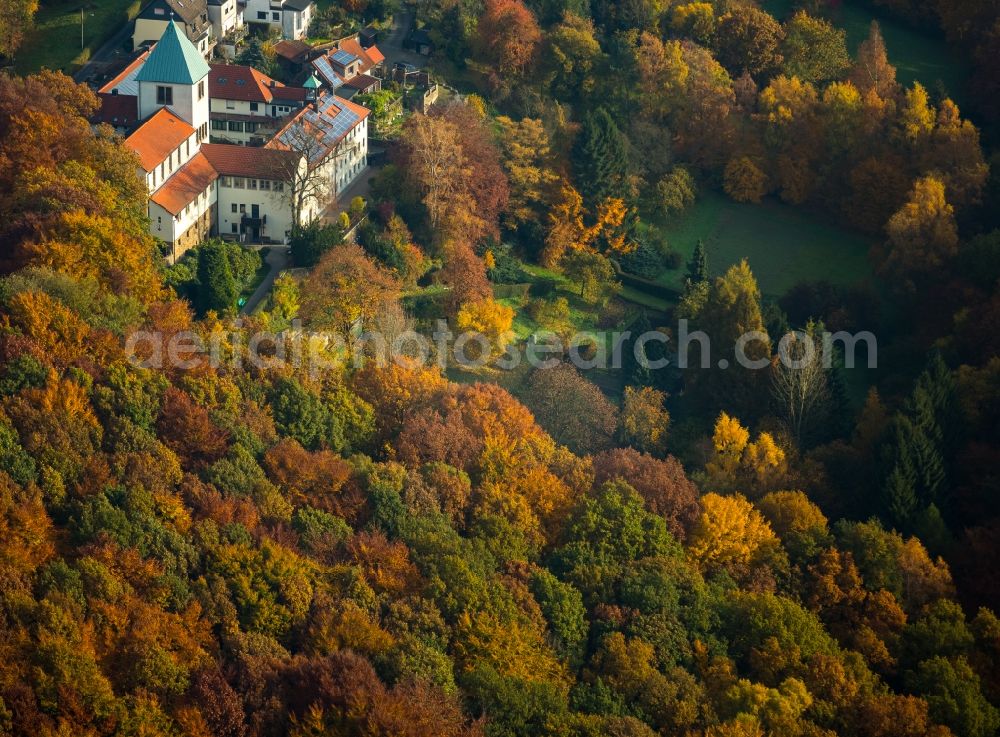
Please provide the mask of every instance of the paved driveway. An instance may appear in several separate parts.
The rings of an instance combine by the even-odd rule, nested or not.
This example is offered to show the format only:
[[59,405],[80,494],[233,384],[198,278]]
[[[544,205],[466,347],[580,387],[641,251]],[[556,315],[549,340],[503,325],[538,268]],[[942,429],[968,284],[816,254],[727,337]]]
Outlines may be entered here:
[[123,49],[127,40],[131,38],[134,25],[134,21],[128,21],[107,41],[93,53],[91,57],[73,76],[75,82],[86,82],[92,79],[100,79],[108,69],[117,64],[129,56]]
[[386,58],[385,64],[387,73],[391,72],[393,65],[397,62],[403,62],[411,64],[418,68],[424,68],[427,64],[428,58],[412,51],[402,49],[402,45],[415,19],[415,13],[411,10],[406,10],[396,13],[393,17],[391,29],[378,41],[377,46]]
[[252,313],[270,291],[278,275],[289,266],[289,259],[287,255],[287,246],[262,246],[261,250],[269,270],[264,279],[240,310],[240,315],[248,315]]

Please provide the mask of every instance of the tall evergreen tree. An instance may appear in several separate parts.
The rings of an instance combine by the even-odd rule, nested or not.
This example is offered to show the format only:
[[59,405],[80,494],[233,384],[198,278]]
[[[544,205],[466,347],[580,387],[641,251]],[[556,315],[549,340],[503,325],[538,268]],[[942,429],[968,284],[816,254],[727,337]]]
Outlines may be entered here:
[[[927,423],[925,430],[939,445],[943,456],[948,459],[961,440],[960,436],[961,426],[954,377],[939,352],[935,351],[928,363],[927,367],[917,380],[910,408],[915,416],[920,415],[923,419],[918,421]],[[929,425],[932,415],[934,426]],[[920,409],[921,404],[928,405]]]
[[[627,384],[638,386],[652,386],[655,377],[648,366],[648,361],[653,360],[647,349],[651,346],[647,343],[639,352],[641,357],[636,357],[636,340],[653,329],[646,310],[642,310],[640,314],[631,327],[632,338],[624,349],[622,365],[627,377]],[[640,359],[645,356],[645,361]]]
[[915,466],[912,447],[914,430],[911,422],[903,414],[897,414],[891,422],[886,443],[882,449],[882,462],[884,477],[882,488],[884,505],[891,521],[898,526],[908,529],[920,507],[918,492],[918,476]]
[[708,261],[706,248],[703,240],[699,238],[692,256],[688,264],[688,279],[693,283],[700,283],[708,280]]
[[199,295],[199,306],[202,312],[213,310],[221,312],[235,307],[239,289],[233,276],[228,256],[220,243],[207,243],[199,249],[198,267]]
[[918,512],[937,502],[945,480],[944,466],[939,450],[918,425],[902,412],[892,419],[888,438],[882,450],[884,481],[883,485],[884,501],[894,523],[910,531]]
[[606,109],[600,108],[585,117],[582,128],[573,151],[573,164],[576,183],[587,207],[592,210],[609,196],[627,200],[628,148],[627,140]]

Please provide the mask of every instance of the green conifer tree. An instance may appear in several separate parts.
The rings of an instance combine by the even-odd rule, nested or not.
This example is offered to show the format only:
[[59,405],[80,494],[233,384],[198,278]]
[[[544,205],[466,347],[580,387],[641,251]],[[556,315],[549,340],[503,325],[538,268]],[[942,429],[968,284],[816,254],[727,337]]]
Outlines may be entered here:
[[881,450],[882,464],[884,471],[882,488],[884,505],[891,521],[899,527],[908,528],[913,517],[920,507],[917,489],[918,481],[912,451],[912,437],[914,432],[912,424],[904,414],[897,414],[891,421],[886,440]]
[[697,243],[691,259],[688,264],[688,279],[693,283],[698,283],[707,281],[709,277],[707,253],[703,239],[699,239]]
[[573,160],[575,179],[586,206],[592,210],[609,196],[627,199],[628,149],[627,140],[607,111],[601,108],[586,116],[573,152]]
[[207,243],[199,249],[198,267],[199,295],[199,306],[202,312],[213,310],[221,312],[234,308],[238,295],[238,288],[231,269],[229,260],[225,251],[218,243]]

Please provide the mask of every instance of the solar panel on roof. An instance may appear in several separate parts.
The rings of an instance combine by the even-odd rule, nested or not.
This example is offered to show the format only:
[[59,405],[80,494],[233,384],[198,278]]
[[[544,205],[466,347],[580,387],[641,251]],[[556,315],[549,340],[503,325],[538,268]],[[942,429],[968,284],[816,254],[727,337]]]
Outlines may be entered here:
[[313,65],[329,85],[335,89],[343,84],[340,78],[334,71],[327,57],[319,57],[313,61]]
[[[304,111],[301,119],[315,130],[315,135],[325,149],[315,153],[310,163],[314,163],[321,159],[341,141],[360,119],[359,115],[340,103],[332,94],[318,101],[319,112],[310,108]],[[295,149],[299,147],[298,137],[311,134],[300,127],[287,129],[278,139],[290,148]]]
[[356,56],[343,50],[338,50],[332,54],[330,58],[337,63],[345,66],[359,59]]

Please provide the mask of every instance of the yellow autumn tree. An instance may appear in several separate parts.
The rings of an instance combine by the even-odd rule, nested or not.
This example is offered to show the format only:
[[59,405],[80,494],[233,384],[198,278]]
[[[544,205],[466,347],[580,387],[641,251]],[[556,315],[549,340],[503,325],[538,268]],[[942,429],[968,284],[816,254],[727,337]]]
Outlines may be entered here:
[[565,687],[567,676],[566,669],[545,641],[544,635],[534,623],[519,615],[503,619],[488,611],[461,613],[456,626],[454,648],[456,661],[463,671],[470,671],[480,664],[488,664],[502,675],[534,682],[546,682]]
[[771,480],[781,476],[787,469],[785,451],[779,447],[770,433],[763,432],[758,435],[756,440],[748,444],[744,451],[742,461],[742,467],[745,473],[752,478],[759,490],[767,486]]
[[777,488],[788,473],[786,454],[769,432],[762,432],[751,442],[750,432],[737,419],[723,412],[716,421],[712,441],[712,456],[706,464],[706,482],[709,487],[721,491],[732,491],[739,490],[750,493],[755,497]]
[[912,291],[922,280],[937,274],[958,252],[958,235],[953,206],[946,200],[944,183],[934,175],[929,175],[916,181],[907,202],[890,219],[886,227],[888,238],[888,251],[882,267],[883,271],[899,279],[905,289]]
[[735,475],[739,467],[743,452],[749,442],[750,434],[748,430],[742,426],[738,419],[730,416],[723,411],[716,421],[712,440],[714,455],[707,465],[706,470],[711,476],[720,475]]
[[780,550],[780,544],[770,525],[743,495],[723,496],[710,492],[701,498],[702,512],[690,534],[688,552],[692,559],[706,572],[725,570],[735,573],[743,571],[757,563],[765,563]]
[[620,419],[622,441],[638,450],[656,455],[665,452],[665,448],[670,416],[664,405],[666,394],[650,387],[637,388],[629,386],[625,388],[622,412]]
[[558,265],[566,254],[572,251],[601,252],[614,256],[630,252],[636,247],[634,243],[627,242],[622,231],[622,226],[628,214],[628,207],[621,198],[607,198],[597,206],[592,225],[585,225],[586,212],[581,195],[570,184],[564,184],[558,199],[548,214],[548,232],[540,258],[543,264],[550,267]]
[[460,331],[475,333],[484,337],[489,344],[492,355],[502,354],[512,336],[511,329],[515,313],[513,309],[492,299],[487,299],[482,301],[466,303],[460,309],[457,316],[457,326]]
[[917,145],[929,136],[934,127],[936,115],[934,110],[929,101],[929,96],[926,89],[918,82],[914,82],[913,87],[906,91],[904,100],[900,111],[898,124],[900,137],[910,145]]
[[767,176],[750,157],[744,156],[731,159],[724,170],[724,189],[731,198],[738,202],[744,202],[759,203],[767,191],[768,181]]
[[604,251],[610,255],[621,255],[634,250],[636,244],[627,242],[621,229],[629,210],[621,198],[607,198],[598,206],[594,224],[583,232],[576,246],[579,250],[595,250],[595,245],[599,239],[603,237],[605,245]]

